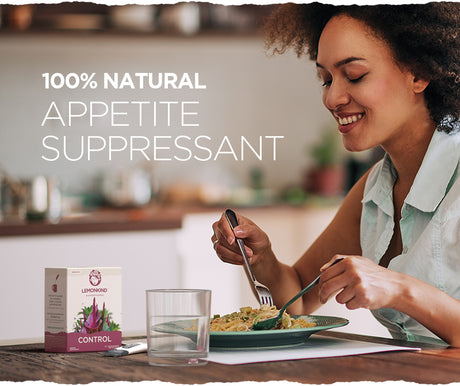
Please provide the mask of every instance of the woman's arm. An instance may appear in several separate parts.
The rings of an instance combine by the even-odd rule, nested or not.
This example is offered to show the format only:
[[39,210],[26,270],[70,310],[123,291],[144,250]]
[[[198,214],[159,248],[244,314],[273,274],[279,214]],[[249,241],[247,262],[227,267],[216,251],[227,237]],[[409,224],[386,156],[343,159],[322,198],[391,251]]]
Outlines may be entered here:
[[244,239],[246,250],[251,266],[252,270],[258,281],[268,286],[272,294],[274,300],[274,304],[280,307],[291,297],[291,293],[297,293],[300,289],[300,283],[295,270],[291,267],[280,262],[276,257],[272,250],[270,241],[267,235],[254,223],[249,219],[237,213],[239,226],[235,227],[233,233],[223,213],[219,220],[213,224],[214,233],[211,238],[217,255],[221,260],[227,263],[240,265],[244,263],[236,242],[235,237]]
[[452,346],[456,347],[460,347],[460,301],[450,296],[444,292],[422,281],[410,276],[401,274],[403,275],[402,282],[405,288],[401,296],[398,296],[395,300],[393,308],[397,310],[405,313],[423,325],[439,337]]
[[331,261],[339,256],[345,259],[329,269],[324,270],[319,284],[319,299],[324,304],[330,297],[335,295],[337,302],[345,305],[350,309],[364,308],[368,309],[391,308],[404,313],[416,320],[449,344],[453,346],[460,346],[460,302],[446,293],[427,283],[407,274],[396,272],[380,266],[368,259],[360,256],[346,256],[336,255]]
[[[361,202],[367,178],[369,171],[359,179],[359,180],[349,192],[345,198],[336,215],[329,225],[311,246],[293,266],[301,284],[299,288],[305,286],[313,280],[320,272],[321,268],[337,254],[361,254],[360,237],[360,223],[362,206]],[[298,314],[308,314],[312,312],[322,305],[318,295],[319,288],[317,287],[311,290],[304,296],[302,301],[298,301],[289,308],[288,312]]]
[[[270,242],[266,234],[251,221],[243,216],[238,215],[239,226],[232,232],[223,214],[218,222],[213,224],[214,234],[212,238],[213,242],[217,241],[214,246],[217,254],[222,261],[234,264],[243,264],[242,259],[235,242],[235,236],[244,239],[253,271],[258,280],[270,288],[275,303],[279,308],[283,305],[318,275],[322,266],[338,253],[355,254],[361,254],[360,241],[360,231],[361,201],[367,176],[367,172],[356,184],[348,194],[331,223],[297,262],[292,266],[281,263],[276,257],[272,250]],[[297,314],[310,313],[321,305],[318,295],[318,288],[314,288],[306,296],[289,307],[288,312]]]

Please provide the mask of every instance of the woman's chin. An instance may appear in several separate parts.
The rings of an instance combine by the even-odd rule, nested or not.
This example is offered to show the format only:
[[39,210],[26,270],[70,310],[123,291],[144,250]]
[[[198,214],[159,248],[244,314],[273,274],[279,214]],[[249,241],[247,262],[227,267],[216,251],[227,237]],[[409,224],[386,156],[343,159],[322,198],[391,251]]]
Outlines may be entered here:
[[375,146],[369,146],[361,142],[357,141],[351,141],[344,138],[343,139],[343,145],[345,149],[346,150],[350,152],[360,152],[368,150],[374,147]]

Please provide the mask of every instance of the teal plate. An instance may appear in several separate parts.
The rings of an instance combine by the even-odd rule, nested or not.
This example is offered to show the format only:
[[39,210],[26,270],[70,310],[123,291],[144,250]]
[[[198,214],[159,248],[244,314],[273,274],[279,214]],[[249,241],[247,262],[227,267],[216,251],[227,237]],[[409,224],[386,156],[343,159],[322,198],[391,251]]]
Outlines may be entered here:
[[210,334],[210,347],[217,348],[255,348],[259,347],[263,348],[302,344],[314,333],[328,329],[346,326],[350,322],[344,318],[327,316],[305,315],[291,315],[295,318],[301,318],[310,323],[316,323],[314,327],[278,330],[265,330],[233,332],[218,332],[212,331]]
[[[210,331],[210,348],[232,349],[239,348],[266,348],[302,344],[314,333],[328,329],[341,327],[346,325],[350,322],[345,318],[317,315],[291,315],[295,318],[301,318],[310,323],[316,323],[314,327],[278,330],[268,330],[228,332],[224,332]],[[194,332],[185,330],[191,322],[187,321],[187,325],[180,321],[173,323],[164,323],[153,327],[156,332],[173,333],[193,339],[197,332]]]

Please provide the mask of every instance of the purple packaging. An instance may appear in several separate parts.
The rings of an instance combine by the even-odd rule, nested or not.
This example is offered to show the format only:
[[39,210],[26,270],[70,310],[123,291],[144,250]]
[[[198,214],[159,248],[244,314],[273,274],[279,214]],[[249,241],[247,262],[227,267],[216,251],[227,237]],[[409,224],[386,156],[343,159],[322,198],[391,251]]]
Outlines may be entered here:
[[121,346],[122,333],[121,328],[121,267],[86,267],[84,268],[45,268],[45,352],[68,352],[107,351]]

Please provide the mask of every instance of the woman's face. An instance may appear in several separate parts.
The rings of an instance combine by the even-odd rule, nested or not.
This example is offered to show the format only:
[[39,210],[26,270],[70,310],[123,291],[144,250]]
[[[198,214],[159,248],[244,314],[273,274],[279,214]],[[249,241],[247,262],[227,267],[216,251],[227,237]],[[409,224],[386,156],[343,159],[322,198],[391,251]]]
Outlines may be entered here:
[[388,152],[390,147],[405,134],[410,135],[411,129],[416,129],[416,122],[426,117],[426,111],[422,114],[425,105],[423,96],[415,86],[414,77],[410,72],[402,70],[395,62],[387,44],[373,35],[368,27],[360,21],[341,14],[331,19],[324,28],[319,41],[317,61],[318,72],[324,84],[323,103],[336,119],[346,150],[359,151],[382,145]]

